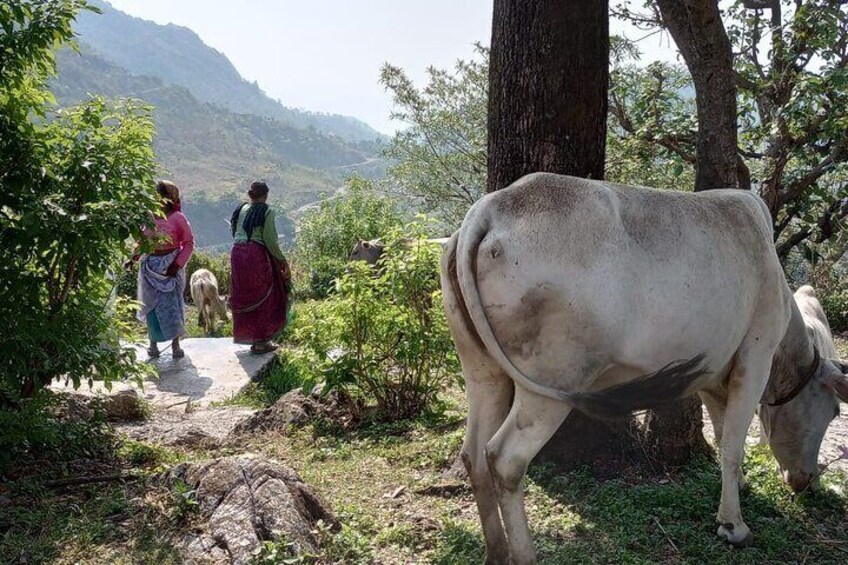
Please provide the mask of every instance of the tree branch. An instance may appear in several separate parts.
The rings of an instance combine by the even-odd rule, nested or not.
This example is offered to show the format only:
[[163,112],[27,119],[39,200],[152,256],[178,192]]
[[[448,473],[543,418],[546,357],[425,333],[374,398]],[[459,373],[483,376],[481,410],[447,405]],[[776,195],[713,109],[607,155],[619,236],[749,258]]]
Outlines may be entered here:
[[829,154],[817,165],[811,169],[799,179],[788,185],[778,193],[778,205],[782,206],[798,197],[822,176],[838,163],[846,159],[848,151],[848,135],[844,135],[838,142],[834,144]]

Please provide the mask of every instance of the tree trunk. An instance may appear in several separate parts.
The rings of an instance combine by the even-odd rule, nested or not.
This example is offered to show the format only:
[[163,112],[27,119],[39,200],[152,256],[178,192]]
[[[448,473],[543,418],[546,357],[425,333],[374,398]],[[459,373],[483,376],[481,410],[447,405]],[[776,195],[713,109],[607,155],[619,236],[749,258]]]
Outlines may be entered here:
[[717,0],[657,0],[663,22],[674,39],[686,63],[695,85],[698,126],[695,190],[700,191],[709,189],[739,187],[739,176],[747,177],[747,170],[739,158],[737,148],[737,102],[732,47],[722,22]]
[[599,179],[604,175],[609,50],[607,1],[593,0],[495,0],[490,65],[488,120],[488,192],[501,189],[527,173],[543,171]]
[[[525,174],[542,171],[598,179],[604,177],[609,51],[608,6],[606,1],[586,0],[495,0],[491,51],[488,117],[488,192],[504,188]],[[573,412],[539,455],[565,469],[588,465],[597,475],[608,475],[629,464],[634,456],[642,457],[642,451],[633,439],[632,422],[599,423]]]

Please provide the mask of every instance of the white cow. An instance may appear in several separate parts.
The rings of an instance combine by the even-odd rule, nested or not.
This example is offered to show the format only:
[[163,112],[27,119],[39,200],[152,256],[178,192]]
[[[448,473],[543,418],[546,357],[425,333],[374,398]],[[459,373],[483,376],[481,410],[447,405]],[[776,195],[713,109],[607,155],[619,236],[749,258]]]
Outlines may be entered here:
[[[442,287],[448,320],[463,368],[470,411],[462,456],[469,473],[483,527],[489,563],[534,563],[535,555],[524,509],[523,480],[528,464],[573,409],[600,416],[618,416],[698,391],[710,412],[721,447],[722,490],[718,513],[718,535],[734,545],[748,545],[753,538],[741,515],[738,490],[747,429],[762,398],[762,418],[770,423],[770,443],[793,488],[805,487],[817,471],[816,458],[822,437],[839,404],[835,392],[848,399],[848,379],[832,359],[818,358],[775,253],[769,212],[757,195],[741,190],[716,190],[698,194],[640,188],[542,173],[529,175],[502,190],[485,196],[470,209],[459,231],[448,242],[442,261]],[[795,417],[804,417],[805,426],[792,426]]]
[[199,269],[190,276],[190,290],[193,302],[198,309],[198,324],[203,327],[207,334],[211,334],[214,330],[217,316],[226,321],[228,317],[226,296],[219,296],[218,283],[213,273],[206,269]]

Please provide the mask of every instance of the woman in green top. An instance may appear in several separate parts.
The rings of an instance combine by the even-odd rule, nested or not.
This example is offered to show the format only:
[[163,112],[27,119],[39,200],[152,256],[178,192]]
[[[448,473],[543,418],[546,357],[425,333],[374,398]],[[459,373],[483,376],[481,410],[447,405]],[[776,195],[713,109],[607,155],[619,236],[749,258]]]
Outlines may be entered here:
[[277,346],[270,341],[286,325],[290,274],[287,262],[279,246],[274,213],[266,204],[269,189],[264,182],[257,181],[252,183],[248,194],[251,202],[239,206],[234,212],[231,221],[231,229],[235,241],[231,253],[232,278],[230,304],[233,315],[235,343],[251,344],[251,351],[258,354],[273,351]]

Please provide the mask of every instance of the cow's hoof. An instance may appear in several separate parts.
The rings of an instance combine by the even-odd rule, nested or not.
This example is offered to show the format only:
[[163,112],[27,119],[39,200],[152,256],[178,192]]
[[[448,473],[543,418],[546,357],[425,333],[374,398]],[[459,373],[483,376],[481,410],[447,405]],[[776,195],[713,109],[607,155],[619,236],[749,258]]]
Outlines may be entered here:
[[735,526],[731,523],[719,525],[717,533],[722,540],[736,547],[748,547],[753,545],[753,535],[750,530],[746,525]]

